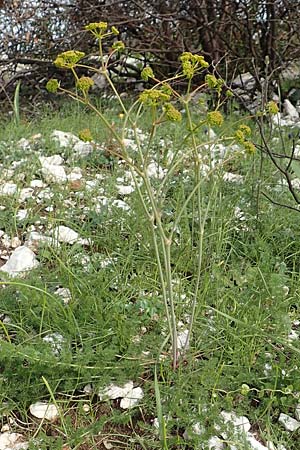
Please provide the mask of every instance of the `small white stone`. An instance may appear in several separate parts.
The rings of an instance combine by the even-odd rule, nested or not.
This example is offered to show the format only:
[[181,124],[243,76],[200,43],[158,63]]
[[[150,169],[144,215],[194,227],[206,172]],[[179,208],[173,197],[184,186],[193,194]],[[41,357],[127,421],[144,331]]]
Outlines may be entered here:
[[80,140],[80,139],[73,134],[69,132],[65,132],[58,130],[54,130],[51,135],[52,139],[56,141],[60,146],[60,147],[65,148],[69,147],[81,141]]
[[54,238],[60,242],[65,243],[73,244],[78,241],[79,235],[79,234],[67,226],[60,225],[55,228],[52,231]]
[[299,422],[295,419],[283,413],[281,413],[279,417],[278,422],[283,425],[286,430],[292,432],[297,430],[300,426],[300,422]]
[[134,186],[128,185],[116,185],[117,190],[120,195],[127,195],[131,194],[135,190]]
[[93,145],[88,142],[84,142],[79,140],[73,147],[73,156],[78,157],[83,157],[87,156],[92,153],[94,149]]
[[300,421],[300,404],[299,402],[296,406],[295,412],[295,416],[298,421]]
[[68,181],[67,180],[67,176],[64,167],[59,165],[49,165],[42,167],[42,174],[45,179],[48,183],[53,182],[58,182],[56,183]]
[[24,450],[28,448],[28,442],[24,442],[24,438],[21,434],[17,433],[16,433],[5,432],[0,434],[0,450],[19,450],[24,449]]
[[83,392],[86,394],[91,394],[93,393],[93,389],[91,384],[90,383],[86,385],[85,385],[83,389]]
[[123,211],[128,211],[130,210],[130,206],[128,204],[121,200],[115,199],[117,200],[113,200],[112,205],[114,207],[115,207],[125,210]]
[[37,403],[30,405],[29,409],[31,414],[35,417],[39,419],[45,419],[51,421],[52,421],[56,420],[59,416],[58,410],[56,406],[54,404],[50,404],[42,402],[37,402]]
[[48,343],[50,344],[54,355],[57,356],[60,354],[64,341],[64,337],[59,333],[53,333],[46,335],[43,339],[43,341]]
[[30,187],[35,188],[42,188],[46,186],[46,185],[43,181],[38,179],[35,179],[30,182]]
[[224,420],[224,423],[232,423],[232,424],[237,430],[235,431],[242,431],[246,433],[250,430],[251,426],[248,418],[244,416],[237,416],[234,412],[230,412],[222,411],[221,414]]
[[63,158],[60,155],[56,154],[54,155],[49,157],[45,157],[41,156],[39,158],[40,164],[41,162],[42,167],[47,166],[58,165],[62,165],[64,162]]
[[189,331],[188,329],[185,329],[177,333],[177,346],[178,350],[181,350],[188,349],[189,345],[188,339]]
[[290,119],[294,119],[295,120],[299,118],[299,114],[297,110],[288,99],[285,99],[283,103],[284,111],[287,116],[289,116]]
[[226,181],[231,182],[242,183],[243,181],[243,176],[238,174],[227,172],[226,171],[223,175],[223,180]]
[[27,188],[24,188],[20,190],[19,195],[19,201],[22,202],[29,198],[32,198],[33,196],[34,189],[31,187]]
[[113,384],[110,385],[106,388],[98,393],[100,400],[107,399],[113,400],[118,398],[122,398],[124,397],[133,390],[133,383],[131,380],[122,387],[117,386]]
[[147,168],[147,173],[148,177],[153,178],[162,179],[165,177],[166,171],[165,169],[164,169],[155,162],[153,162],[149,164]]
[[270,450],[270,448],[265,446],[258,441],[251,433],[248,433],[247,437],[247,441],[251,446],[251,450]]
[[295,330],[291,330],[288,335],[288,340],[290,341],[294,341],[299,339],[299,333]]
[[15,249],[21,245],[21,242],[19,238],[17,237],[19,236],[16,236],[12,238],[11,241],[11,246],[14,250]]
[[90,409],[90,405],[88,404],[84,404],[82,408],[85,413],[89,413],[91,408]]
[[28,210],[26,209],[19,209],[16,214],[16,218],[20,221],[24,220],[28,215]]
[[70,289],[66,288],[57,288],[54,293],[55,294],[59,296],[63,299],[64,304],[68,304],[72,298],[71,292]]
[[68,181],[74,181],[82,179],[82,177],[83,177],[81,168],[77,167],[74,167],[71,172],[67,175]]
[[0,270],[5,272],[9,274],[9,275],[13,277],[22,275],[25,272],[38,266],[39,264],[33,251],[26,246],[21,246],[12,252],[12,253],[8,261],[2,266]]
[[50,246],[56,244],[58,247],[58,243],[53,241],[52,237],[48,236],[46,236],[38,232],[34,231],[30,231],[24,244],[25,246],[34,251],[38,250],[41,244],[46,244]]
[[208,441],[207,446],[208,444],[208,450],[223,450],[225,447],[224,443],[222,441],[219,437],[215,436],[212,436]]
[[1,185],[0,186],[0,196],[6,196],[4,195],[10,196],[14,195],[17,191],[17,185],[14,183],[10,183],[8,182]]
[[120,406],[123,409],[128,409],[134,407],[143,397],[144,396],[142,388],[138,387],[137,388],[133,388],[130,392],[127,393],[125,397],[121,399]]

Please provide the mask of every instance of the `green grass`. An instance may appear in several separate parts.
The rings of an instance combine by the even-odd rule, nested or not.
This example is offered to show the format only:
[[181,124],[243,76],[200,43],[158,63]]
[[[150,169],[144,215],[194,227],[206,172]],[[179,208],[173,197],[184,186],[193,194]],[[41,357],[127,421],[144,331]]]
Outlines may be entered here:
[[[299,364],[299,339],[290,343],[287,338],[295,320],[299,320],[299,213],[276,207],[262,197],[257,204],[256,190],[258,179],[266,190],[279,178],[268,161],[264,161],[263,180],[259,174],[260,156],[236,159],[227,169],[245,176],[242,185],[222,181],[222,171],[202,183],[203,209],[210,200],[204,239],[204,256],[193,337],[189,350],[176,371],[172,370],[169,357],[169,344],[155,256],[150,242],[150,231],[136,193],[123,197],[131,208],[129,212],[113,206],[95,212],[95,199],[99,193],[113,199],[123,199],[116,190],[116,181],[125,169],[104,153],[96,152],[88,157],[72,160],[71,165],[81,167],[85,180],[93,180],[97,174],[102,176],[94,189],[71,190],[69,185],[51,184],[52,198],[39,202],[29,198],[21,206],[17,197],[1,197],[0,228],[11,237],[18,235],[23,243],[28,229],[38,221],[43,232],[56,225],[70,226],[84,238],[91,238],[92,246],[62,244],[58,249],[43,244],[38,251],[39,267],[24,277],[11,280],[1,275],[4,284],[0,291],[1,333],[0,350],[0,413],[3,424],[13,418],[12,430],[23,433],[30,442],[30,449],[62,449],[63,444],[77,450],[105,448],[102,441],[112,442],[113,448],[140,449],[197,449],[216,433],[215,425],[219,423],[222,409],[247,416],[262,442],[271,440],[275,446],[281,443],[289,450],[299,450],[299,431],[290,434],[277,423],[280,412],[293,415],[300,389]],[[71,149],[61,150],[49,137],[54,128],[76,133],[89,126],[97,142],[109,145],[111,137],[102,128],[95,117],[80,107],[67,105],[59,112],[45,109],[29,123],[21,122],[18,128],[12,123],[4,123],[0,133],[0,162],[9,169],[12,162],[22,160],[13,177],[20,188],[28,186],[31,180],[40,177],[37,151],[46,156],[59,153],[66,159],[71,156]],[[199,224],[194,220],[192,207],[188,206],[180,224],[172,257],[177,317],[185,323],[194,286],[195,256],[193,250],[193,239],[197,239]],[[143,388],[144,397],[137,407],[126,411],[120,410],[119,401],[100,402],[96,392],[113,382],[121,385],[130,379]],[[175,211],[192,189],[188,163],[177,172],[166,193],[165,224],[171,223]],[[41,422],[29,415],[29,405],[40,400],[54,400],[62,412],[56,423]],[[162,154],[181,145],[182,130],[178,124],[156,136],[157,147]],[[31,150],[20,150],[16,144],[21,137],[28,138],[37,133],[43,134]],[[164,418],[166,435],[163,448],[153,422],[158,412]],[[55,353],[43,338],[54,333],[63,336],[60,352]],[[55,292],[58,287],[69,288],[72,298],[67,305]],[[197,421],[205,426],[204,434],[200,437],[190,432]],[[18,221],[15,213],[25,205],[29,212],[26,219]],[[110,106],[108,113],[118,125],[119,111]],[[236,219],[234,211],[238,205],[242,210],[246,220]],[[91,382],[92,392],[86,395],[84,387]],[[190,440],[183,439],[184,430],[189,430]],[[245,444],[236,442],[236,448],[246,449]],[[285,200],[288,193],[274,194]],[[46,206],[53,206],[53,210],[45,211]],[[141,128],[148,128],[146,119]],[[103,268],[103,259],[110,263]],[[225,126],[232,127],[230,118]],[[249,385],[246,393],[242,385]]]

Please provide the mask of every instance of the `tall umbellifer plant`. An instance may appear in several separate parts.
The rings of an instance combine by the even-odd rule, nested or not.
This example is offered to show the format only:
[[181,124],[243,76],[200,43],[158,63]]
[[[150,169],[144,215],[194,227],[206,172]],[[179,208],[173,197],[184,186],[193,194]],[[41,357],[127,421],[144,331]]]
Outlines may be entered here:
[[[171,343],[173,369],[177,367],[180,356],[178,349],[178,324],[176,312],[176,299],[172,269],[173,247],[178,227],[189,205],[192,204],[193,220],[198,227],[191,240],[191,246],[196,263],[192,297],[189,314],[189,328],[186,337],[186,348],[190,340],[199,294],[201,279],[201,269],[203,262],[203,246],[205,225],[210,206],[209,200],[203,208],[202,186],[204,181],[202,151],[207,142],[201,142],[199,130],[203,127],[221,126],[224,118],[218,108],[222,105],[220,99],[216,109],[207,113],[203,119],[194,120],[191,105],[192,98],[198,91],[210,89],[216,91],[221,99],[220,92],[223,88],[223,81],[208,73],[203,74],[203,83],[192,90],[194,78],[210,67],[203,56],[186,52],[180,56],[182,72],[169,79],[161,81],[156,78],[150,66],[145,68],[141,74],[142,80],[152,82],[152,87],[141,92],[138,99],[128,108],[124,103],[109,75],[108,66],[114,56],[125,49],[124,43],[117,40],[118,30],[114,27],[109,28],[107,22],[89,23],[85,28],[97,39],[101,64],[98,70],[84,64],[85,53],[78,51],[69,51],[59,54],[54,63],[57,67],[70,70],[74,76],[76,90],[64,89],[57,79],[48,80],[47,90],[53,93],[61,91],[90,108],[109,130],[115,144],[107,150],[127,164],[135,184],[146,217],[150,226],[153,244],[160,281],[161,290]],[[168,123],[185,121],[186,132],[182,139],[183,152],[175,151],[170,161],[159,177],[153,180],[149,170],[151,151],[157,129],[164,126]],[[118,130],[109,120],[105,112],[96,107],[89,95],[90,89],[94,83],[92,78],[85,76],[78,77],[78,69],[94,70],[105,77],[113,92],[123,112],[123,123]],[[193,180],[192,185],[182,201],[177,207],[171,222],[164,220],[166,205],[166,193],[177,171],[187,161],[192,166]],[[245,126],[240,128],[235,136],[225,138],[232,141],[237,140],[250,152],[255,148],[247,137],[251,129]],[[146,140],[141,138],[138,126],[145,113],[149,119],[149,128]],[[134,150],[126,145],[126,132],[131,127],[136,146]],[[187,79],[187,88],[184,94],[177,92],[174,87],[179,79]],[[108,56],[103,54],[103,40],[109,38],[115,39]],[[157,162],[157,171],[161,170]]]

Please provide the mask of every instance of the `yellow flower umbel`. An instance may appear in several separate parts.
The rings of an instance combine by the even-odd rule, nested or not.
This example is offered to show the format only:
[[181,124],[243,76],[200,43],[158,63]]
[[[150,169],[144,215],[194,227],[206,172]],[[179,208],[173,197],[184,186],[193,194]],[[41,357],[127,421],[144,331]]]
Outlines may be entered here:
[[145,106],[157,106],[169,101],[170,99],[170,94],[160,91],[162,90],[154,89],[149,89],[145,90],[140,94],[139,99]]
[[221,126],[223,123],[224,119],[221,113],[221,112],[216,110],[216,111],[209,112],[207,115],[207,123],[211,126]]
[[182,120],[182,116],[180,112],[170,103],[165,103],[163,107],[165,115],[168,120],[176,122],[180,122]]
[[58,68],[71,69],[75,67],[78,63],[85,55],[85,53],[83,52],[71,50],[62,53],[58,55],[54,62],[54,63]]
[[207,74],[205,77],[205,81],[210,89],[214,89],[215,90],[220,94],[223,86],[224,84],[224,80],[220,78],[216,78],[215,76],[211,74]]
[[118,29],[112,25],[111,30],[112,31],[108,31],[108,23],[103,21],[99,21],[101,22],[95,22],[87,24],[84,29],[92,33],[97,39],[101,39],[104,37],[111,35],[118,35],[119,33]]
[[91,132],[89,128],[87,128],[82,130],[81,130],[78,135],[79,139],[80,139],[85,142],[88,142],[93,140],[93,138]]
[[246,139],[251,136],[251,131],[250,127],[244,124],[240,124],[239,128],[235,133],[235,138],[239,144],[241,144],[244,148],[247,154],[253,154],[256,152],[256,148],[254,144],[250,141]]
[[76,87],[86,95],[91,87],[95,84],[94,83],[93,79],[89,77],[83,76],[76,82]]
[[120,52],[124,50],[125,49],[125,45],[124,42],[120,41],[117,41],[113,43],[112,48],[114,50]]
[[266,112],[271,115],[275,115],[279,112],[279,108],[275,101],[269,101],[266,106]]
[[51,79],[47,82],[46,87],[47,91],[51,93],[56,93],[60,85],[60,84],[57,79]]
[[190,52],[184,52],[180,57],[180,59],[182,63],[182,68],[183,74],[187,77],[185,78],[191,79],[199,69],[203,69],[208,67],[209,63],[205,61],[204,57],[201,55],[193,54]]
[[141,77],[144,81],[148,81],[149,78],[154,78],[154,74],[152,68],[148,66],[144,68],[141,73]]
[[89,23],[89,24],[85,26],[85,30],[89,31],[97,38],[99,38],[103,36],[107,31],[108,27],[108,23],[107,22],[99,21],[101,22],[97,22]]

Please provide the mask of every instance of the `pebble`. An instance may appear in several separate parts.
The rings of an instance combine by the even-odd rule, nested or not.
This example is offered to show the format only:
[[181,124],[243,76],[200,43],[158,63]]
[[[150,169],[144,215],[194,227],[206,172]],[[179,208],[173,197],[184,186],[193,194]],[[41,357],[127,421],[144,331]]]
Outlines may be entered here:
[[51,134],[51,138],[54,140],[58,143],[60,147],[65,148],[69,147],[76,144],[76,143],[81,142],[79,138],[73,134],[69,132],[65,132],[58,130],[54,130]]
[[37,262],[35,253],[26,246],[21,246],[17,248],[17,249],[13,251],[10,257],[6,263],[2,266],[0,270],[6,272],[12,277],[21,276],[27,271],[33,269],[39,265],[38,260]]
[[0,433],[0,450],[19,450],[24,449],[24,450],[28,448],[28,442],[24,442],[24,436],[18,433],[13,433],[6,431],[8,432]]
[[31,414],[35,417],[39,419],[45,419],[49,421],[55,421],[59,416],[58,410],[56,406],[54,404],[50,404],[43,402],[38,402],[33,404],[31,404],[29,409]]
[[111,400],[121,398],[120,405],[121,409],[129,409],[136,405],[144,396],[142,388],[138,387],[134,388],[133,382],[131,380],[122,387],[112,384],[103,390],[100,390],[98,393],[100,400],[110,399]]
[[0,196],[13,196],[17,191],[17,185],[14,183],[10,183],[8,182],[1,185],[0,186]]
[[297,430],[300,426],[300,422],[295,419],[287,414],[281,413],[279,416],[278,422],[283,425],[286,430],[292,432]]

